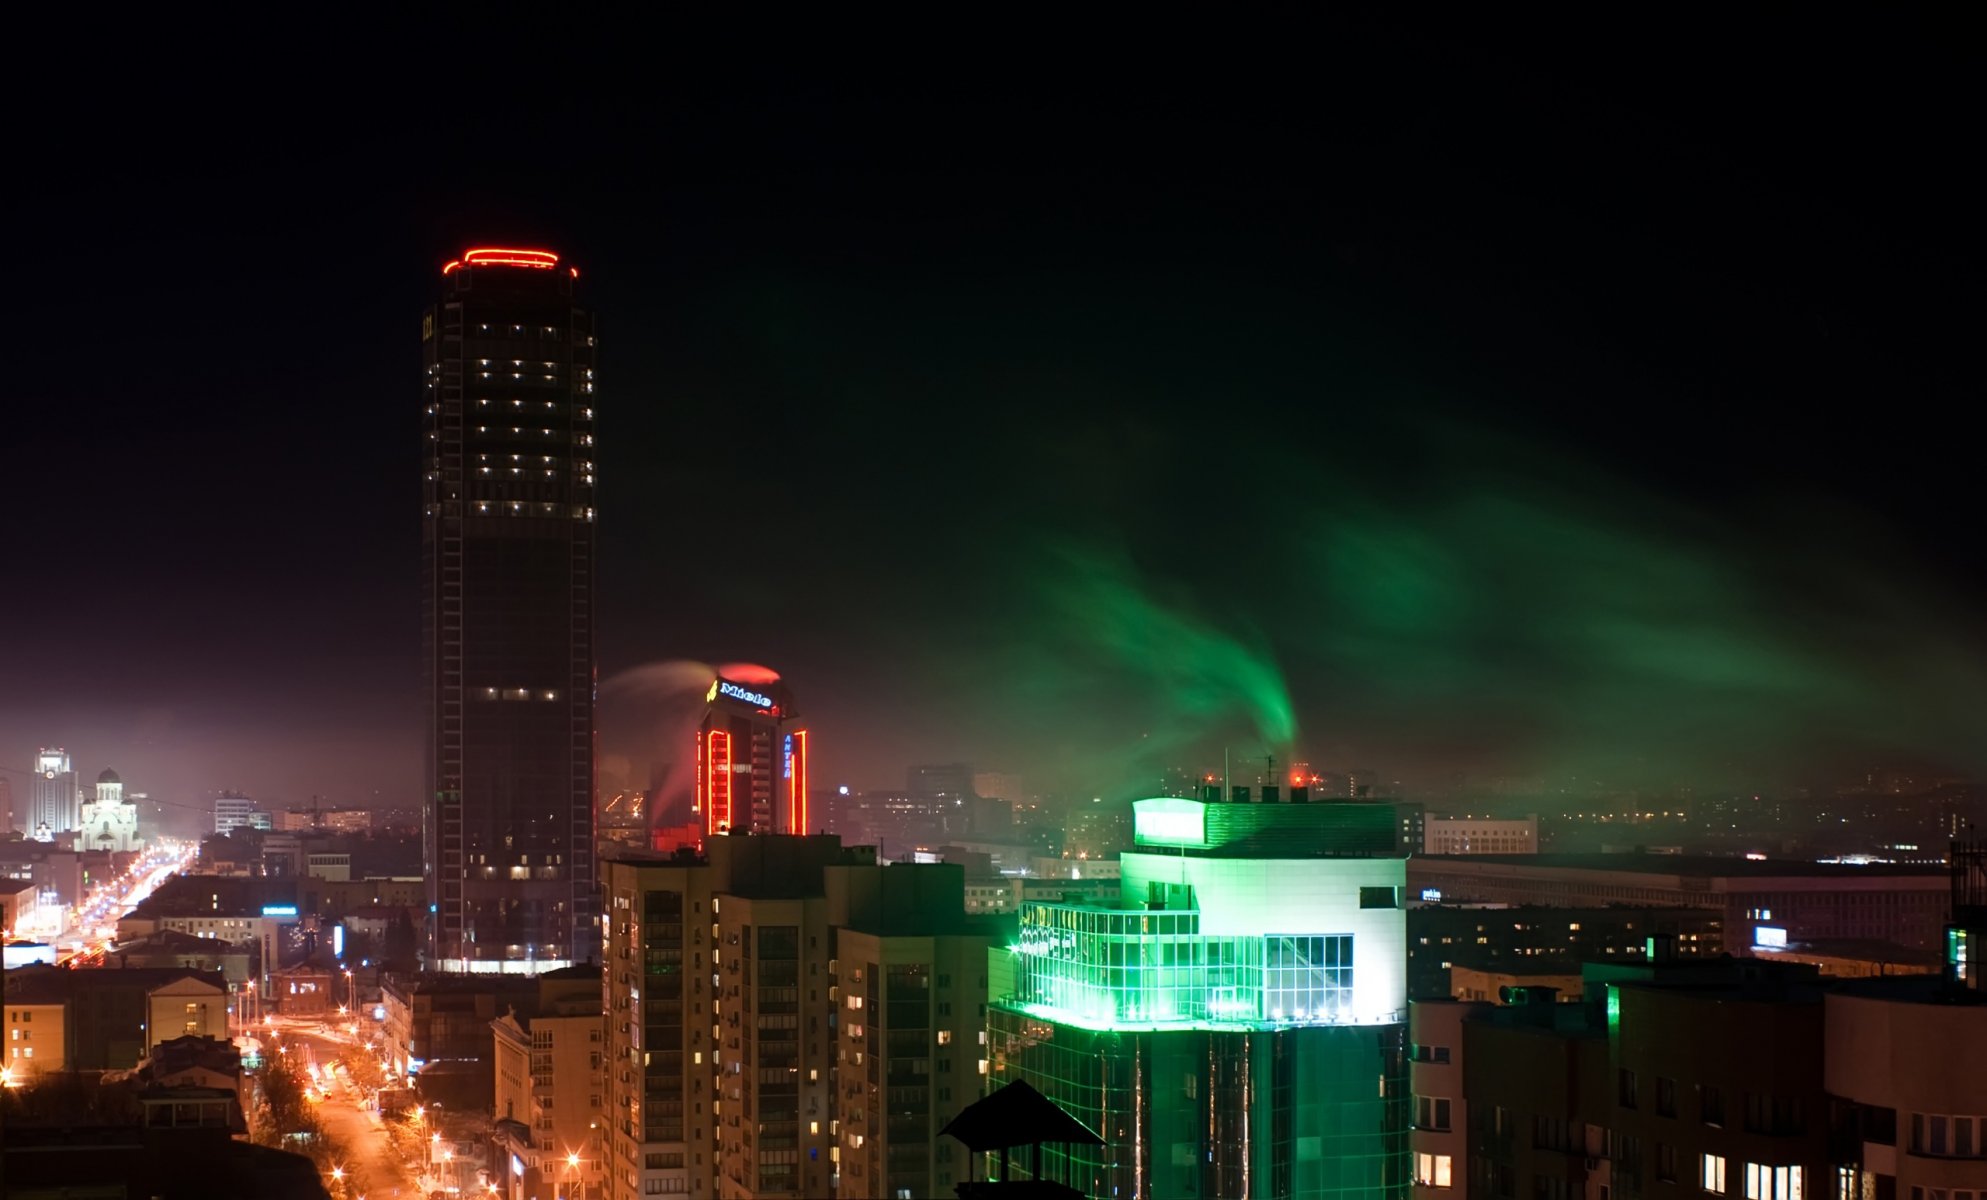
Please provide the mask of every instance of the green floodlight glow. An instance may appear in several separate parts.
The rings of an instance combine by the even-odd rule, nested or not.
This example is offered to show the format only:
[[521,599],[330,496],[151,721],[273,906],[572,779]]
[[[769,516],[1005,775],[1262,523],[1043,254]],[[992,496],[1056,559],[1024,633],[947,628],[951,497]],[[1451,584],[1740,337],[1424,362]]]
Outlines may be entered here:
[[1116,909],[1032,901],[1021,907],[1015,1006],[1036,1015],[1091,1029],[1113,1029],[1251,1025],[1270,1029],[1295,1024],[1372,1024],[1394,1019],[1394,1014],[1359,1011],[1353,999],[1353,936],[1343,933],[1271,933],[1230,936],[1202,935],[1197,913]]
[[1206,806],[1204,802],[1190,799],[1164,797],[1134,801],[1134,839],[1139,845],[1206,846]]
[[1608,1026],[1611,1032],[1619,1028],[1621,1017],[1621,1008],[1620,989],[1614,985],[1607,985],[1606,1013]]

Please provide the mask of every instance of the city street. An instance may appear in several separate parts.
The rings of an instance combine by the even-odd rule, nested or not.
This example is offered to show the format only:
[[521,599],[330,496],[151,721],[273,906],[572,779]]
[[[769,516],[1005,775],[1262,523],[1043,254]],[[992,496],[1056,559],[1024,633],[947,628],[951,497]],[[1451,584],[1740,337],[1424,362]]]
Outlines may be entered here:
[[[364,1097],[340,1079],[331,1079],[323,1089],[325,1098],[319,1107],[319,1115],[329,1135],[343,1147],[348,1157],[346,1170],[359,1172],[364,1191],[348,1189],[345,1195],[354,1200],[363,1195],[374,1199],[422,1195],[412,1171],[397,1157],[386,1132],[364,1106]],[[279,1035],[292,1054],[303,1048],[321,1068],[327,1068],[350,1046],[350,1040],[323,1033],[301,1022],[285,1022]]]

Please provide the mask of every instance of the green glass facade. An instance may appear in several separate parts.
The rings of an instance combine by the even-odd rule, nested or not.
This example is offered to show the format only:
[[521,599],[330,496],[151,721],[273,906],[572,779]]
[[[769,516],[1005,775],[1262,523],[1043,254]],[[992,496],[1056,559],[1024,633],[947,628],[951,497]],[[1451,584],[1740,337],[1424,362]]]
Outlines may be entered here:
[[1405,1062],[1405,921],[1400,905],[1405,863],[1393,854],[1392,810],[1365,805],[1255,804],[1159,798],[1135,802],[1137,850],[1125,853],[1116,905],[1034,902],[1021,906],[1015,943],[990,955],[989,1087],[1024,1079],[1104,1137],[1103,1147],[1044,1147],[1042,1162],[1011,1163],[1010,1171],[1069,1183],[1098,1200],[1403,1200],[1411,1191],[1410,1115]]
[[1021,906],[1015,990],[1010,1003],[1040,1015],[1091,1027],[1295,1021],[1343,1021],[1353,1019],[1353,937],[1349,934],[1279,933],[1219,936],[1202,935],[1199,912],[1134,910],[1039,902]]
[[[1098,1200],[1234,1200],[1263,1197],[1293,1200],[1396,1200],[1409,1194],[1409,1119],[1403,1026],[1390,1025],[1129,1030],[1081,1028],[998,1007],[990,1013],[990,1087],[1023,1078],[1104,1137],[1104,1147],[1044,1146],[1038,1176],[1068,1183]],[[1011,1178],[1028,1178],[1037,1171],[1024,1155],[1010,1166]]]

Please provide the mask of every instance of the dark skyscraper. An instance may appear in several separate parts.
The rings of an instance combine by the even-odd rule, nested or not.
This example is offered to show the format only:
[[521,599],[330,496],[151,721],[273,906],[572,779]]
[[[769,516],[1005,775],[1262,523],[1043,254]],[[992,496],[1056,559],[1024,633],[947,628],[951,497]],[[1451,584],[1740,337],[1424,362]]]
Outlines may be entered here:
[[476,249],[443,267],[440,297],[424,318],[424,629],[431,702],[425,832],[430,904],[430,965],[455,972],[529,972],[584,961],[596,952],[593,811],[594,567],[594,327],[591,314],[574,303],[578,271],[545,250]]

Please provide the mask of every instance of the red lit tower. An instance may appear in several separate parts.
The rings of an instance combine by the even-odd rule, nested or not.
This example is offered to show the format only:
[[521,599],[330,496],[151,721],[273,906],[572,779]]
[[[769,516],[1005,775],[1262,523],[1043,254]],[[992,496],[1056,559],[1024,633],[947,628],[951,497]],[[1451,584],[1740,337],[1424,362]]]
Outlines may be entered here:
[[705,835],[742,831],[757,833],[808,833],[807,788],[809,755],[808,732],[801,724],[791,691],[769,672],[751,682],[720,676],[714,678],[706,695],[707,711],[697,731],[695,805]]

